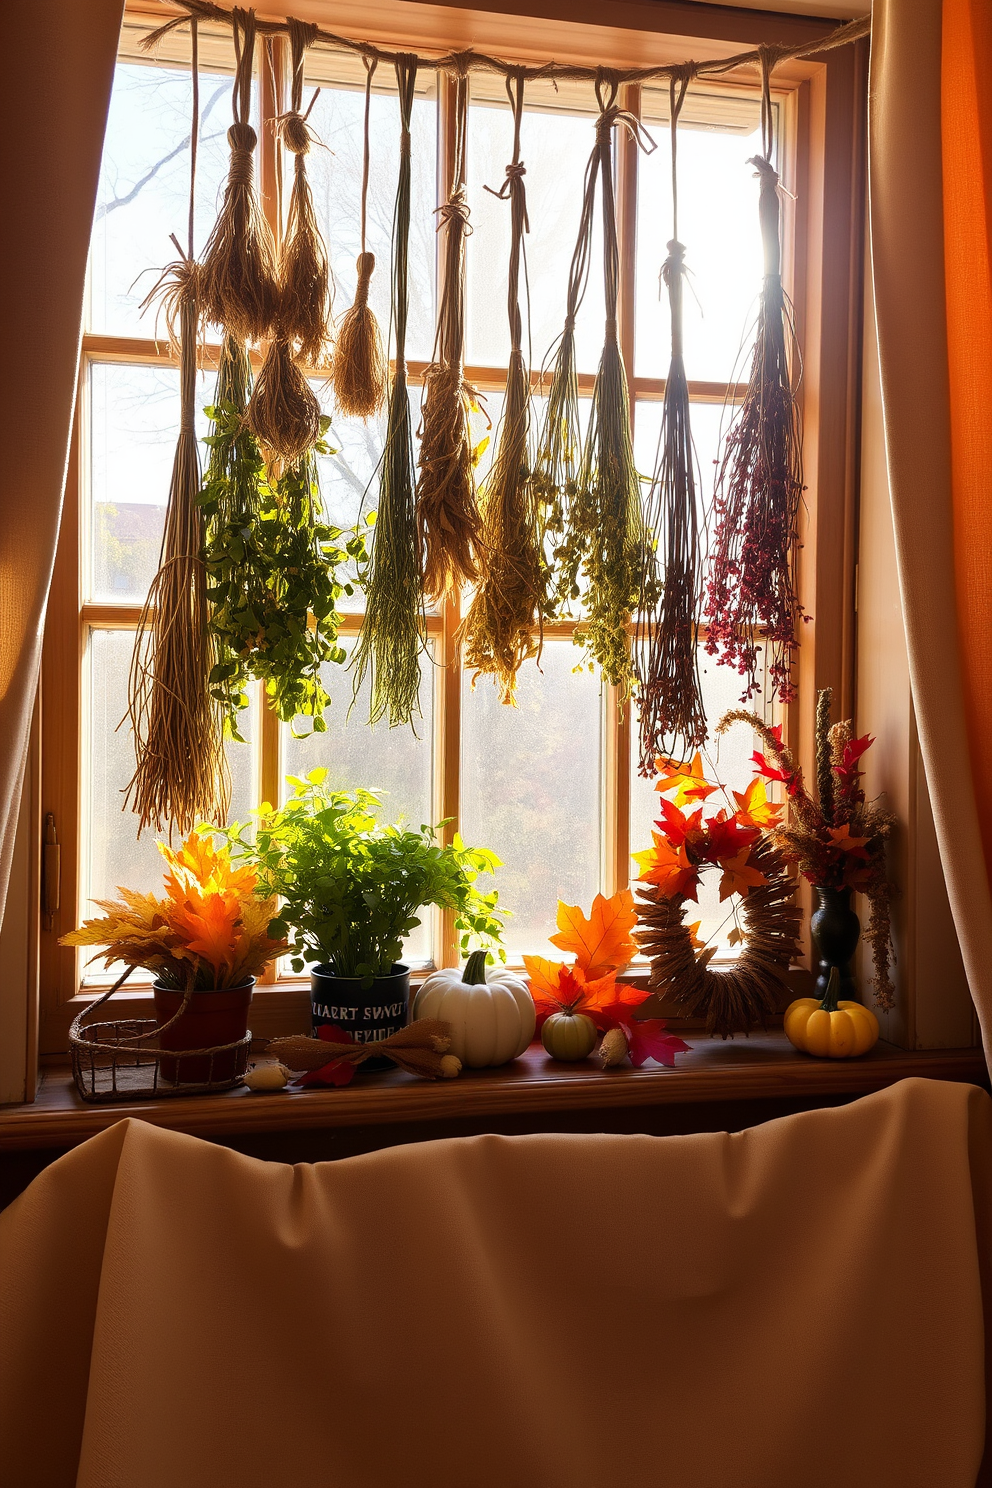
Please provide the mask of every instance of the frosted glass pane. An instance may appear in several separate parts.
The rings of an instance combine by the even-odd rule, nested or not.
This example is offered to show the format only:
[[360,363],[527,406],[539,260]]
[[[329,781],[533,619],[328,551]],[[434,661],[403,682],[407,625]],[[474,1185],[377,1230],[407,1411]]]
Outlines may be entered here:
[[[104,363],[92,363],[88,372],[89,462],[88,564],[83,588],[90,601],[129,603],[142,602],[158,565],[165,511],[179,427],[179,385],[177,368]],[[213,376],[200,374],[197,383],[197,428],[202,437],[208,430],[202,409],[212,398]]]
[[[363,153],[364,91],[327,86],[325,82],[308,120],[325,149],[313,148],[306,161],[319,224],[327,245],[336,286],[334,313],[339,316],[352,302],[356,280],[355,260],[360,250],[360,212]],[[435,302],[437,121],[432,79],[421,73],[412,116],[412,184],[407,354],[410,359],[429,360],[434,337]],[[378,68],[370,118],[370,174],[368,200],[367,246],[377,259],[368,297],[386,337],[390,324],[390,254],[399,157],[399,109],[395,89],[390,87],[391,68]]]
[[[282,761],[284,773],[300,777],[319,765],[328,768],[327,786],[331,789],[367,788],[383,791],[382,822],[404,820],[415,828],[433,821],[433,756],[434,710],[433,667],[429,655],[423,662],[421,692],[422,719],[417,721],[416,735],[410,727],[390,729],[384,722],[373,729],[368,724],[369,695],[368,680],[349,712],[352,694],[352,675],[340,666],[324,665],[321,678],[333,701],[325,716],[327,732],[294,739],[288,726],[282,730]],[[419,964],[431,958],[431,915],[429,911],[404,948],[406,961]],[[309,725],[307,719],[295,720],[300,732]],[[350,638],[344,644],[349,653],[355,642]]]
[[[718,129],[680,129],[678,145],[679,238],[686,248],[685,261],[689,273],[684,301],[685,364],[689,379],[731,382],[742,344],[755,309],[763,271],[758,214],[758,183],[747,160],[760,150],[760,133],[724,132]],[[652,155],[639,154],[636,268],[635,368],[638,376],[667,377],[671,345],[667,290],[659,296],[659,275],[672,233],[671,164],[667,122],[648,124],[660,146]]]
[[[161,886],[163,863],[155,843],[156,832],[149,830],[137,836],[138,820],[130,809],[125,809],[124,793],[135,769],[133,738],[125,718],[127,706],[127,682],[135,634],[127,629],[92,629],[84,673],[84,692],[88,710],[83,778],[85,783],[80,913],[87,916],[96,912],[88,901],[115,896],[118,884],[144,892]],[[255,800],[254,746],[257,708],[254,703],[238,720],[246,742],[226,744],[232,779],[231,819],[246,820]]]
[[504,862],[493,878],[502,902],[514,915],[507,923],[505,943],[514,960],[525,952],[553,956],[547,937],[554,932],[557,900],[587,906],[601,885],[602,702],[599,679],[588,672],[572,673],[580,655],[569,641],[546,642],[541,663],[527,662],[520,671],[516,708],[501,704],[492,680],[480,679],[473,691],[467,672],[463,688],[460,828],[466,842],[491,848]]
[[[141,317],[138,306],[155,282],[155,272],[177,256],[169,235],[174,232],[186,247],[190,160],[191,80],[187,69],[121,62],[117,65],[106,133],[90,253],[88,324],[94,332],[147,337],[154,334],[154,311]],[[197,164],[195,240],[201,252],[214,222],[227,175],[229,156],[226,131],[231,121],[231,77],[204,71],[200,80],[201,130]]]
[[[579,227],[585,169],[594,143],[594,115],[525,109],[522,143],[530,226],[525,242],[530,293],[530,360],[536,371],[546,360],[564,325],[569,268]],[[467,165],[472,234],[467,241],[467,361],[472,364],[505,367],[510,350],[506,307],[511,207],[483,188],[501,189],[512,153],[512,118],[508,107],[489,103],[470,106]],[[578,320],[576,341],[579,370],[595,372],[603,345],[605,325],[601,212],[598,206],[588,286]]]
[[[737,725],[719,738],[712,731],[726,711],[740,706],[742,682],[736,671],[718,665],[700,649],[700,670],[710,738],[701,752],[708,781],[723,786],[724,794],[715,794],[707,799],[707,815],[725,805],[730,812],[737,808],[732,792],[743,792],[753,777],[751,755],[756,746],[755,737],[745,725]],[[698,912],[691,903],[686,906],[687,923],[701,920],[700,938],[718,944],[722,953],[737,954],[728,944],[727,937],[734,926],[730,902],[721,905],[719,898],[720,869],[705,866],[701,877]],[[642,778],[637,771],[637,747],[635,738],[632,754],[630,814],[630,843],[632,852],[651,847],[651,826],[660,814],[654,780]],[[634,887],[638,866],[631,863],[631,882]]]

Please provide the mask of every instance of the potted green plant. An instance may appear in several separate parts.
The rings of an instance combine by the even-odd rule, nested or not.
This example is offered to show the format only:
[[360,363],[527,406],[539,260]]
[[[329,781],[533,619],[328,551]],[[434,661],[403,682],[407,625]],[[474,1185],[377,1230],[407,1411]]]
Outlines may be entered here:
[[312,1024],[338,1026],[359,1042],[378,1041],[406,1025],[409,1007],[409,970],[401,961],[403,942],[420,923],[420,911],[429,905],[454,911],[463,951],[472,940],[484,946],[497,946],[503,926],[496,893],[481,894],[475,884],[479,874],[499,867],[499,860],[488,850],[466,847],[456,833],[451,845],[440,845],[436,827],[380,823],[381,800],[370,790],[337,791],[325,789],[326,769],[314,769],[303,779],[289,778],[293,794],[280,810],[263,810],[250,828],[235,824],[226,831],[233,855],[250,863],[259,878],[258,893],[279,897],[280,909],[268,932],[287,940],[295,971],[311,963]]

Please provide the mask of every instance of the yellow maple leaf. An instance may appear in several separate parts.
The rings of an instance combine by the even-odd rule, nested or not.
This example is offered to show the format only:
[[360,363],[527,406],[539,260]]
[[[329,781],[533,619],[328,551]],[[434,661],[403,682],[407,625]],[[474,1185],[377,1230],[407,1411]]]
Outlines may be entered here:
[[654,789],[662,794],[675,790],[675,804],[681,808],[694,802],[701,802],[718,789],[706,781],[699,750],[690,763],[681,763],[662,756],[655,762],[660,774]]
[[747,865],[750,848],[744,848],[735,858],[726,858],[721,861],[723,872],[720,887],[720,900],[723,901],[736,892],[746,897],[751,887],[764,885],[768,880],[760,871]]
[[740,824],[766,830],[778,825],[784,808],[768,800],[767,791],[764,780],[756,777],[748,786],[744,793],[732,792],[738,807],[737,816]]

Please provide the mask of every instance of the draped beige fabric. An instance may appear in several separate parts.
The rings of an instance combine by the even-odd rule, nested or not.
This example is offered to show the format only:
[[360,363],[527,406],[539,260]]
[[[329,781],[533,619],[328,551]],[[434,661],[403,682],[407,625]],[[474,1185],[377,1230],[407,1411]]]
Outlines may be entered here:
[[39,674],[42,634],[59,527],[77,375],[85,270],[123,0],[46,0],[37,4],[10,4],[3,8],[2,47],[4,76],[0,96],[0,199],[3,203],[3,291],[0,295],[0,447],[3,451],[0,497],[0,919],[5,903],[30,724]]
[[846,1107],[793,1116],[735,1135],[479,1137],[397,1147],[350,1160],[296,1168],[258,1161],[135,1121],[124,1121],[48,1168],[0,1219],[0,1464],[10,1488],[287,1488],[298,1484],[366,1488],[973,1488],[984,1441],[983,1306],[992,1183],[992,1102],[974,1087],[912,1080]]
[[992,630],[988,622],[992,585],[992,324],[988,213],[992,207],[992,11],[988,0],[874,0],[869,114],[871,248],[889,481],[915,712],[950,904],[987,1052],[992,1048],[992,898],[988,873],[992,852]]

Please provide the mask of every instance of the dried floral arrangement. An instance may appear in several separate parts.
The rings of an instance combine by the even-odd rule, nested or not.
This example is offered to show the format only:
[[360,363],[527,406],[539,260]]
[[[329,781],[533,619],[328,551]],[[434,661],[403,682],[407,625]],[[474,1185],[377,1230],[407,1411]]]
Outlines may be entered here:
[[259,875],[249,866],[233,866],[228,848],[213,845],[209,832],[192,835],[177,851],[159,841],[158,845],[167,865],[163,896],[120,888],[121,901],[95,901],[104,912],[102,917],[85,920],[80,928],[60,938],[60,945],[104,948],[103,961],[108,969],[117,964],[150,970],[163,985],[182,990],[220,990],[244,985],[286,948],[285,942],[271,937],[268,932],[276,911],[276,900],[258,895]]
[[722,734],[736,722],[748,724],[763,741],[767,754],[756,751],[753,758],[762,778],[783,784],[788,804],[788,821],[769,824],[777,851],[813,885],[822,888],[849,888],[867,896],[871,910],[865,936],[872,950],[874,969],[872,983],[876,1005],[884,1009],[893,1006],[893,990],[890,978],[890,903],[894,891],[886,871],[886,845],[898,818],[864,795],[859,761],[874,742],[870,735],[855,737],[850,720],[831,725],[831,689],[819,691],[816,720],[816,791],[810,792],[792,752],[782,744],[780,727],[770,727],[754,714],[738,709],[725,714],[716,731]]
[[[661,817],[655,824],[652,847],[632,855],[640,867],[637,944],[651,960],[650,988],[673,999],[685,1016],[705,1017],[707,1032],[725,1037],[763,1025],[788,992],[787,971],[797,955],[801,915],[794,902],[794,886],[785,855],[768,835],[777,822],[781,809],[769,802],[763,780],[755,779],[743,794],[734,793],[735,809],[728,804],[705,817],[703,803],[721,789],[707,780],[698,751],[692,763],[682,764],[663,758],[658,760]],[[686,905],[697,900],[702,871],[708,866],[721,869],[720,900],[732,900],[728,914],[735,921],[728,940],[743,947],[734,965],[716,970],[710,964],[717,946],[697,939],[700,922],[686,924]]]

